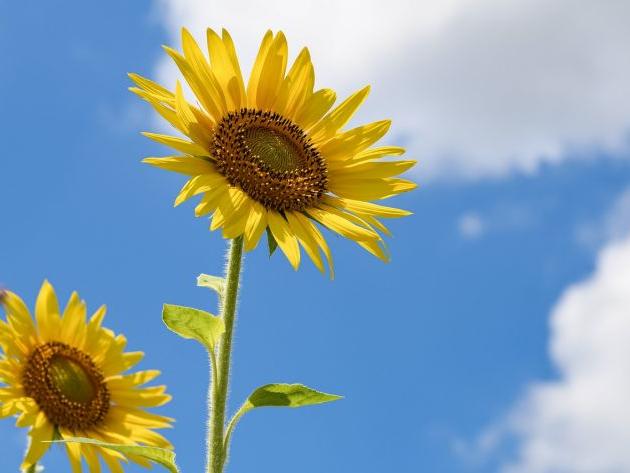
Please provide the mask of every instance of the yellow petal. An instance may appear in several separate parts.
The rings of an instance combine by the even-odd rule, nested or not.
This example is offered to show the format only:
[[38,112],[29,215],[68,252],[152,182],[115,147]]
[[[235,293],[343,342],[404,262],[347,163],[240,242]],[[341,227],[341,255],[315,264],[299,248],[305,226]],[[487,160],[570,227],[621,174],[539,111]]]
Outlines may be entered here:
[[207,44],[210,57],[211,67],[214,72],[218,82],[224,91],[227,103],[228,111],[238,110],[246,105],[246,101],[244,87],[240,70],[235,53],[232,55],[228,48],[233,48],[233,44],[227,31],[223,30],[223,35],[226,41],[220,37],[211,29],[207,29]]
[[[81,460],[81,448],[80,444],[74,443],[65,443],[65,445],[71,467],[72,473],[82,473]],[[75,435],[70,432],[63,433],[63,430],[61,434],[65,437],[71,437]]]
[[39,292],[36,302],[35,312],[40,339],[44,341],[49,341],[53,336],[57,335],[61,324],[59,307],[56,295],[53,287],[46,279]]
[[175,110],[174,101],[172,106],[165,105],[152,95],[145,92],[145,91],[135,88],[128,89],[149,103],[159,115],[163,117],[172,126],[183,134],[187,134],[188,131],[186,127],[181,121]]
[[267,226],[267,210],[260,203],[253,201],[248,220],[246,225],[244,234],[245,238],[245,242],[244,246],[246,251],[251,251],[257,246],[263,232]]
[[299,221],[306,231],[306,232],[310,234],[323,252],[327,259],[331,279],[334,279],[334,267],[331,253],[325,239],[315,224],[307,217],[300,213],[296,212],[292,215]]
[[[324,210],[332,213],[347,220],[352,223],[360,227],[364,227],[370,231],[375,235],[374,239],[381,239],[380,235],[375,231],[371,224],[368,220],[369,216],[365,219],[363,215],[350,212],[346,212],[334,206],[327,205],[322,202],[319,207]],[[377,222],[377,226],[380,227],[385,228],[385,233],[389,233],[389,230],[384,227],[380,222]]]
[[159,143],[175,149],[185,154],[196,156],[210,156],[210,152],[197,144],[177,137],[149,132],[142,132],[143,135]]
[[357,241],[377,239],[380,237],[375,232],[362,227],[350,222],[348,214],[344,215],[340,212],[336,212],[330,208],[325,210],[314,208],[309,208],[307,213],[331,230],[347,238]]
[[295,112],[295,122],[307,131],[315,124],[330,110],[336,99],[336,93],[330,89],[321,89],[306,98],[305,101],[300,110]]
[[405,153],[405,149],[401,147],[393,146],[384,146],[380,147],[370,148],[359,153],[353,157],[353,163],[356,163],[373,160],[381,158],[385,156],[399,156]]
[[7,320],[12,332],[16,334],[13,338],[12,343],[19,351],[23,355],[28,355],[33,347],[38,343],[34,324],[28,309],[21,298],[11,291],[5,291],[2,303],[5,307]]
[[233,239],[243,234],[249,217],[251,206],[251,199],[245,197],[242,204],[239,208],[238,213],[233,214],[229,221],[223,227],[223,237],[227,239]]
[[309,233],[307,229],[303,227],[300,220],[296,216],[297,212],[286,212],[285,214],[291,231],[296,235],[300,243],[316,266],[324,274],[325,270],[318,246],[312,235]]
[[99,448],[91,445],[85,445],[85,444],[80,447],[85,458],[88,466],[91,473],[101,473],[101,468],[100,463],[98,457],[96,453],[96,449]]
[[86,305],[84,301],[81,301],[77,293],[73,292],[65,308],[61,322],[61,331],[60,336],[61,340],[70,345],[79,348],[83,348],[86,337]]
[[193,112],[193,107],[185,100],[180,82],[177,80],[176,87],[176,112],[179,119],[185,129],[185,134],[196,144],[205,150],[210,149],[210,143],[212,138],[211,133],[207,126],[203,123],[199,123],[196,116]]
[[165,404],[171,400],[171,396],[165,393],[166,387],[164,386],[156,386],[152,387],[139,389],[130,389],[126,388],[118,389],[110,389],[112,399],[117,405],[131,407],[157,407]]
[[246,94],[240,66],[234,43],[230,35],[226,29],[222,29],[222,38],[224,45],[225,49],[232,64],[233,69],[236,76],[240,83],[243,93],[243,100],[242,106],[245,107],[246,105]]
[[106,380],[108,386],[112,389],[130,388],[148,383],[160,375],[160,370],[146,370],[124,375],[118,375],[111,377]]
[[284,76],[286,69],[288,54],[288,48],[285,36],[282,32],[278,32],[271,44],[266,56],[261,70],[256,93],[256,108],[263,110],[270,110],[276,97]]
[[308,132],[315,144],[321,143],[335,135],[350,119],[368,95],[371,86],[366,86],[349,97],[327,115],[316,125]]
[[44,413],[40,412],[38,415],[34,425],[29,433],[29,446],[20,469],[25,470],[34,464],[36,464],[50,447],[50,443],[45,443],[53,439],[53,426],[47,419]]
[[367,162],[349,166],[329,167],[329,175],[331,180],[340,179],[356,179],[387,178],[399,175],[412,168],[417,162],[413,160],[408,160],[404,161]]
[[143,410],[130,407],[116,406],[112,406],[107,417],[109,423],[116,425],[130,424],[134,426],[141,426],[147,428],[159,429],[162,428],[169,428],[174,420],[174,419],[168,417],[162,416]]
[[195,208],[195,216],[200,217],[214,211],[217,207],[220,200],[223,196],[228,190],[228,185],[222,183],[215,187],[210,190],[206,191],[202,197],[199,203]]
[[271,30],[268,30],[265,34],[261,43],[258,53],[251,71],[247,87],[248,105],[253,108],[256,107],[256,99],[260,78],[260,77],[267,54],[273,41],[273,34]]
[[224,94],[206,59],[191,35],[184,29],[182,32],[182,42],[185,57],[168,47],[164,47],[164,49],[174,61],[201,104],[214,120],[216,123],[224,116],[227,111],[227,106]]
[[273,104],[273,110],[286,117],[292,118],[295,114],[295,110],[301,107],[305,99],[311,95],[314,82],[314,71],[310,59],[310,55],[307,48],[303,48],[282,83]]
[[99,452],[105,463],[109,469],[111,473],[125,473],[122,467],[120,464],[119,460],[112,455],[112,451],[110,450],[101,449]]
[[391,231],[381,222],[377,219],[371,215],[362,214],[358,214],[358,218],[359,217],[368,225],[376,228],[382,232],[386,235],[391,237],[392,235]]
[[391,120],[380,121],[357,127],[345,132],[338,134],[319,147],[319,152],[329,160],[348,160],[367,148],[380,139],[387,133],[391,125]]
[[226,182],[224,177],[218,173],[211,174],[205,174],[193,177],[183,187],[177,197],[174,205],[177,206],[192,197],[201,193],[206,192],[225,184]]
[[[407,180],[390,178],[382,179],[348,179],[336,176],[330,176],[329,185],[330,190],[341,197],[358,200],[378,200],[388,198],[404,192],[407,192],[416,188],[417,184]],[[336,181],[333,177],[337,177]]]
[[157,97],[159,100],[174,104],[174,94],[170,91],[155,82],[141,76],[133,73],[129,73],[128,75],[139,87]]
[[278,213],[274,211],[268,211],[267,216],[269,227],[278,245],[296,271],[298,269],[300,261],[300,252],[297,240],[295,236],[291,231],[285,219]]
[[216,210],[213,216],[210,228],[211,232],[225,225],[229,225],[234,219],[238,218],[242,209],[248,198],[246,194],[238,188],[234,187],[229,187],[228,189],[220,199]]
[[357,243],[363,248],[372,254],[380,259],[385,262],[390,262],[390,257],[386,250],[385,243],[382,241],[367,240],[369,241],[358,241]]
[[336,207],[363,214],[374,215],[383,218],[392,218],[408,216],[412,214],[411,212],[397,208],[384,206],[368,202],[357,200],[347,199],[328,195],[323,197],[322,201],[327,204]]
[[216,171],[211,159],[212,158],[191,156],[167,156],[165,157],[148,157],[143,159],[142,162],[163,169],[191,176],[212,173]]

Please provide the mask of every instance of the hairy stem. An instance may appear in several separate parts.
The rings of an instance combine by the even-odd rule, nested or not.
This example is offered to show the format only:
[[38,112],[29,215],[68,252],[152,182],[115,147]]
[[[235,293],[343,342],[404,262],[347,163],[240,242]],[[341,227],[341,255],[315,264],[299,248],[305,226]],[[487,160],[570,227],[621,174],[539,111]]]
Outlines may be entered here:
[[230,365],[233,335],[242,259],[243,241],[242,235],[231,241],[226,271],[226,284],[221,314],[225,325],[225,330],[218,347],[218,358],[211,390],[210,423],[210,433],[208,441],[209,455],[207,469],[207,473],[222,473],[226,460],[224,446],[224,436],[227,401],[229,385]]

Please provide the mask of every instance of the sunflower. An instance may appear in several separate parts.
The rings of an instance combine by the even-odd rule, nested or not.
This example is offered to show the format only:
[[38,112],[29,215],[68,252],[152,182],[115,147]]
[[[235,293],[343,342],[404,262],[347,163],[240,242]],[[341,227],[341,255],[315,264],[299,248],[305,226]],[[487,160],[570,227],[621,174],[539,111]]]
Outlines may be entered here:
[[347,130],[343,128],[368,95],[369,86],[357,91],[335,107],[336,95],[332,89],[314,90],[314,71],[308,49],[303,48],[287,73],[288,49],[284,33],[266,32],[245,88],[233,41],[226,30],[220,36],[211,29],[207,30],[208,57],[204,54],[189,32],[182,29],[183,55],[166,46],[166,51],[175,62],[199,103],[191,104],[185,98],[179,81],[173,92],[146,78],[130,73],[137,86],[129,89],[145,100],[183,136],[144,133],[148,137],[177,151],[177,155],[143,159],[146,163],[190,176],[174,203],[178,205],[193,196],[203,194],[195,210],[197,217],[212,213],[210,230],[221,228],[224,238],[243,237],[246,251],[255,248],[265,230],[277,243],[295,269],[300,265],[300,244],[317,267],[324,273],[323,255],[333,271],[330,251],[318,225],[353,241],[382,260],[389,260],[385,245],[379,233],[391,234],[378,218],[406,217],[411,212],[372,203],[415,188],[415,184],[397,176],[413,166],[416,161],[381,159],[403,154],[405,149],[394,146],[371,147],[390,129],[390,120],[379,121]]
[[[14,293],[7,291],[1,293],[1,301],[6,313],[6,322],[0,320],[0,380],[4,385],[0,385],[0,417],[17,416],[17,427],[29,427],[30,442],[21,467],[24,471],[37,463],[51,445],[48,441],[70,437],[87,437],[111,443],[126,444],[141,444],[166,448],[172,448],[169,442],[153,429],[170,427],[171,419],[148,412],[144,408],[163,405],[171,399],[163,386],[141,387],[158,376],[160,371],[141,371],[129,374],[122,374],[143,359],[143,352],[125,352],[126,338],[100,326],[107,310],[104,305],[86,322],[86,305],[75,292],[71,296],[63,312],[60,312],[54,288],[45,280],[36,301],[34,322],[24,302]],[[99,456],[113,473],[123,473],[120,461],[126,458],[114,451],[86,444],[66,443],[66,447],[73,473],[82,472],[82,457],[86,460],[90,472],[100,472]],[[147,467],[149,463],[142,458],[130,455],[129,459]]]

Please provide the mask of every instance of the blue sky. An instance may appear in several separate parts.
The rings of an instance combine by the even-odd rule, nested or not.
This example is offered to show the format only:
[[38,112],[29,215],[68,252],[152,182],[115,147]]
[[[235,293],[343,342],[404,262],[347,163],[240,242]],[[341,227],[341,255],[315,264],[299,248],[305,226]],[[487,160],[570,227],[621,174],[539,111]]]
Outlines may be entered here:
[[[279,254],[269,259],[262,248],[246,256],[234,358],[231,398],[233,408],[256,386],[270,382],[299,382],[346,396],[342,402],[298,410],[263,409],[247,416],[235,433],[230,471],[373,472],[576,472],[612,473],[629,464],[624,456],[581,469],[534,459],[528,447],[540,430],[511,420],[532,386],[561,381],[566,374],[548,347],[559,333],[552,314],[567,313],[559,301],[570,285],[598,274],[599,251],[621,235],[605,233],[606,221],[630,219],[630,213],[613,212],[630,183],[630,153],[623,145],[630,122],[628,112],[605,115],[592,99],[593,124],[572,122],[569,114],[560,114],[544,133],[532,125],[540,111],[528,113],[523,100],[507,103],[504,121],[488,100],[488,112],[479,121],[496,125],[497,147],[482,135],[479,139],[452,130],[452,148],[437,138],[418,146],[416,136],[442,136],[444,129],[427,127],[424,118],[396,108],[400,93],[387,88],[389,77],[375,74],[374,101],[360,117],[365,119],[394,118],[393,140],[407,144],[420,165],[414,176],[421,188],[395,201],[415,215],[392,223],[392,263],[384,265],[349,242],[331,237],[338,277],[331,283],[306,262],[296,274]],[[175,400],[159,411],[178,419],[170,434],[183,472],[202,471],[207,365],[203,349],[168,332],[160,322],[162,302],[216,310],[214,295],[194,286],[200,272],[217,274],[222,270],[225,241],[207,230],[207,222],[193,217],[192,205],[171,208],[182,178],[139,164],[143,156],[167,153],[138,134],[157,125],[148,108],[127,91],[129,70],[169,79],[170,70],[162,64],[161,44],[174,43],[174,24],[195,20],[221,26],[221,15],[205,19],[195,2],[168,0],[157,6],[148,1],[95,3],[2,2],[0,45],[4,65],[0,80],[3,140],[0,174],[3,221],[0,243],[0,282],[32,304],[43,279],[48,277],[64,300],[76,288],[93,311],[104,302],[110,307],[105,325],[128,336],[130,349],[147,352],[142,367],[159,369]],[[18,471],[26,435],[7,419],[0,423],[2,471]],[[475,31],[486,22],[464,13],[435,22],[435,31],[452,21]],[[63,454],[53,451],[43,461],[48,472],[68,471]],[[226,12],[226,22],[242,32],[256,16],[243,5],[243,23]],[[253,34],[234,37],[238,47],[253,51],[263,28]],[[411,59],[426,49],[422,40],[409,35],[405,52]],[[411,104],[432,111],[439,105],[409,89]],[[348,89],[347,70],[335,76],[330,70],[322,75]],[[444,125],[459,108],[434,111]],[[462,218],[478,221],[477,232],[462,231]],[[315,66],[332,64],[320,45],[321,62],[314,53]],[[367,67],[356,86],[373,81]],[[304,39],[288,37],[295,53]],[[522,123],[510,121],[523,105]],[[537,31],[525,18],[521,30]],[[287,31],[300,29],[286,17]],[[630,38],[630,31],[618,30],[619,37]],[[614,1],[601,8],[616,12]],[[629,90],[612,90],[625,98]],[[423,75],[434,86],[436,76]],[[617,52],[616,42],[604,51]],[[514,10],[526,8],[514,0]],[[626,429],[619,440],[630,439]]]

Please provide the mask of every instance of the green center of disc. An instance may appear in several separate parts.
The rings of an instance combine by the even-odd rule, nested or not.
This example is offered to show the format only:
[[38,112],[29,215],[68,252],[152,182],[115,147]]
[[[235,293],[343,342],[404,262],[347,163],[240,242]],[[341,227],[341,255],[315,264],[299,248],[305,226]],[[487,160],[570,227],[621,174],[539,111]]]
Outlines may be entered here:
[[247,130],[244,135],[244,141],[250,150],[253,156],[257,156],[262,162],[274,171],[279,172],[293,171],[300,168],[303,160],[300,152],[296,145],[288,138],[281,133],[274,130],[261,127],[252,127]]
[[50,361],[49,373],[54,386],[62,393],[64,397],[70,401],[81,403],[87,403],[94,399],[96,392],[94,385],[88,374],[81,364],[73,360],[63,356],[55,355]]

